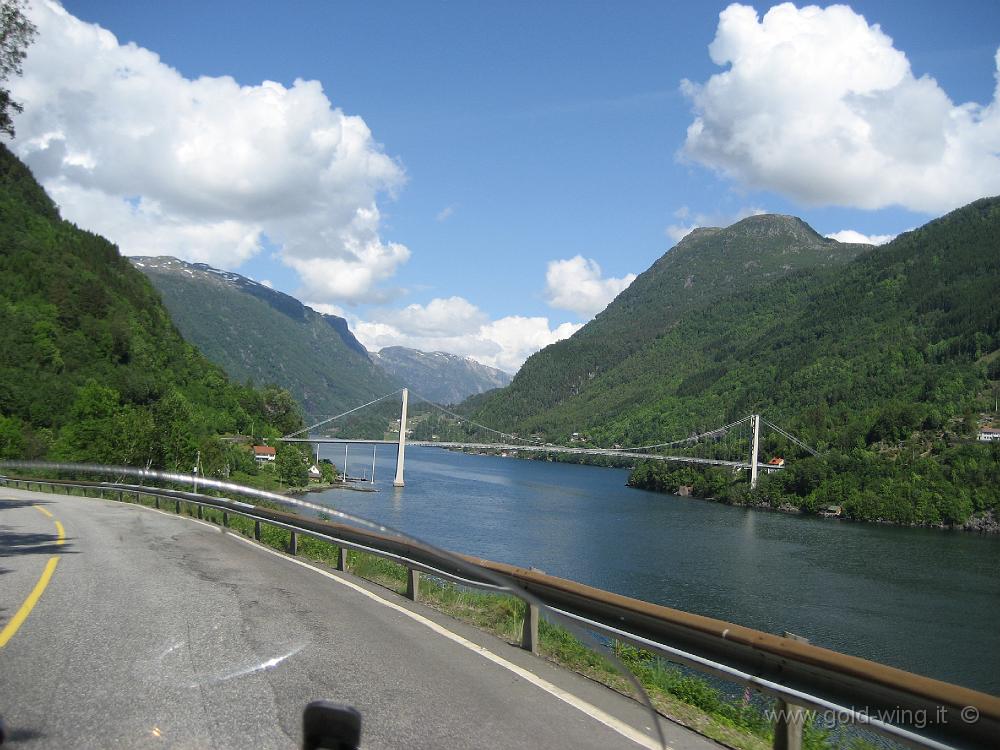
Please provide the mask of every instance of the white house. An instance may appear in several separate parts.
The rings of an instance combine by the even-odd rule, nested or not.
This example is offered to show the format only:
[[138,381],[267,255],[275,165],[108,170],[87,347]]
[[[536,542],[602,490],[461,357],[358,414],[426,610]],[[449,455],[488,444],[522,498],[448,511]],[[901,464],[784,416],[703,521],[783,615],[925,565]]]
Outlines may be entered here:
[[1000,441],[1000,429],[988,427],[981,428],[977,439],[982,442],[989,442]]
[[276,449],[273,447],[259,445],[255,445],[253,448],[254,458],[259,463],[272,462],[276,460]]

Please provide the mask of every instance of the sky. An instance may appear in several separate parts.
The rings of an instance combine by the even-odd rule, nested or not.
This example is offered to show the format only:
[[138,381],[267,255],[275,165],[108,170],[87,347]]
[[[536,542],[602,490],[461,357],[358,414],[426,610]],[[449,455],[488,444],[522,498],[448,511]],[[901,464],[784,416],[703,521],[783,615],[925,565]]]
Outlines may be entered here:
[[369,350],[394,345],[454,352],[512,372],[534,351],[573,333],[695,226],[724,226],[761,211],[799,215],[824,236],[878,244],[982,196],[1000,194],[1000,3],[993,0],[943,2],[868,0],[834,6],[659,2],[309,2],[77,0],[30,0],[29,14],[39,30],[19,77],[9,85],[23,107],[12,148],[26,161],[69,220],[114,240],[127,255],[170,255],[245,274],[325,312],[342,315]]

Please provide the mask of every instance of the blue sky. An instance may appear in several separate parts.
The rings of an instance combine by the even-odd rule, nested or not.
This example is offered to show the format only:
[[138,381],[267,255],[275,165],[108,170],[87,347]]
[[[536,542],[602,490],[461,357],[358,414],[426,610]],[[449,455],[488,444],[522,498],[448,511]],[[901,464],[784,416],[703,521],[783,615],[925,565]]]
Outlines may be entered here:
[[[513,370],[530,351],[584,322],[635,273],[645,270],[691,225],[729,223],[755,210],[800,215],[822,234],[852,229],[870,236],[894,235],[1000,185],[987,174],[965,180],[961,175],[930,178],[923,155],[937,137],[932,125],[908,127],[907,102],[925,94],[919,112],[934,110],[937,95],[906,79],[914,94],[886,105],[858,105],[891,135],[897,125],[907,148],[875,143],[893,152],[885,163],[899,174],[874,188],[862,168],[832,178],[845,159],[817,160],[813,175],[796,173],[794,164],[759,164],[791,131],[765,146],[747,123],[755,121],[756,92],[776,97],[783,73],[754,73],[736,93],[709,94],[700,106],[681,81],[702,85],[727,69],[708,55],[726,4],[644,2],[452,3],[298,2],[282,8],[273,3],[193,2],[150,3],[66,0],[64,7],[74,17],[154,53],[186,81],[227,75],[248,88],[270,79],[290,91],[296,79],[317,80],[332,107],[361,118],[371,133],[363,147],[389,158],[367,171],[354,200],[359,207],[375,201],[379,214],[358,231],[381,248],[370,257],[379,270],[349,291],[302,280],[310,274],[335,273],[304,249],[290,266],[294,232],[285,216],[228,256],[214,233],[215,249],[199,258],[262,280],[318,306],[346,315],[371,349],[388,342],[452,349]],[[854,2],[850,7],[893,39],[889,50],[909,63],[914,81],[929,75],[952,103],[989,105],[995,96],[1000,2],[962,2]],[[73,151],[70,115],[53,125],[36,112],[55,109],[40,104],[18,133],[22,153],[73,219],[107,233],[133,255],[141,242],[72,190],[73,166],[100,172],[101,148],[91,142],[60,169],[45,162],[37,145],[46,132],[66,132],[67,154]],[[204,211],[177,198],[178,191],[142,182],[141,165],[107,179],[104,191],[134,200],[140,195],[174,228]],[[824,107],[808,92],[829,88],[832,74],[818,74],[767,105],[766,112]],[[832,18],[801,33],[800,61],[847,35],[846,26]],[[1000,127],[979,111],[966,139],[1000,152]],[[31,113],[32,82],[55,70],[56,55],[44,66],[40,52],[35,71],[27,61],[23,98]],[[686,145],[687,129],[701,113],[710,137]],[[190,230],[174,254],[198,257],[187,241],[205,235],[204,227]],[[754,25],[733,16],[734,45]],[[911,196],[907,184],[930,182],[942,187]],[[890,54],[873,68],[889,70],[899,61]],[[741,153],[732,154],[727,142],[748,141]],[[807,163],[816,144],[798,143],[804,155]],[[739,48],[754,59],[757,41]],[[258,158],[287,160],[278,149]],[[230,242],[239,245],[240,229],[233,226]],[[227,219],[221,207],[212,226]],[[575,265],[551,266],[580,256]],[[52,20],[49,37],[62,33]],[[263,161],[255,175],[274,167]]]

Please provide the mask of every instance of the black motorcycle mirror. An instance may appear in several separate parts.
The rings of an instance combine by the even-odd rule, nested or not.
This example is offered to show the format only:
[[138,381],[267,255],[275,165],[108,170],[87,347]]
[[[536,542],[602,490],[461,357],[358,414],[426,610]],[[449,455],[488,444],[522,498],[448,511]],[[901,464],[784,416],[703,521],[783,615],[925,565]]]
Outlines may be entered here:
[[346,705],[321,700],[309,703],[303,711],[303,750],[358,750],[360,744],[362,716],[356,709]]

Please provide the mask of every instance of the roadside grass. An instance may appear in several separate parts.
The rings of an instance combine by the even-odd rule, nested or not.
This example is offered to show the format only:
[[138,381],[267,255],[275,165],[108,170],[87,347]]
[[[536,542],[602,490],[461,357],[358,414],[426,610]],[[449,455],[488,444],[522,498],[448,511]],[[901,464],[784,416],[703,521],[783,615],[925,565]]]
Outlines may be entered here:
[[[596,636],[639,680],[657,710],[664,716],[737,750],[765,750],[772,746],[774,730],[759,699],[746,702],[734,700],[707,680],[674,666],[653,653],[616,640]],[[477,591],[422,574],[419,581],[419,602],[515,645],[520,643],[526,604],[514,596]],[[630,697],[639,698],[632,684],[605,654],[588,647],[567,629],[546,619],[544,613],[539,624],[539,655]],[[347,549],[346,568],[352,574],[401,594],[405,592],[408,571],[403,565],[366,553]],[[803,735],[803,747],[807,750],[827,750],[834,747],[862,750],[879,747],[859,737],[846,738],[807,721]],[[300,534],[297,541],[298,556],[335,567],[340,552],[336,544]],[[290,550],[291,532],[261,521],[260,541],[269,547],[286,552]],[[180,501],[180,513],[223,526],[223,511],[204,507]],[[255,521],[230,513],[226,523],[230,530],[253,539]],[[132,491],[117,492],[122,501],[156,507],[156,497]],[[166,511],[177,511],[175,500],[160,498],[159,508]],[[99,496],[99,491],[73,488],[65,494]],[[259,502],[256,504],[283,510],[279,505]]]

